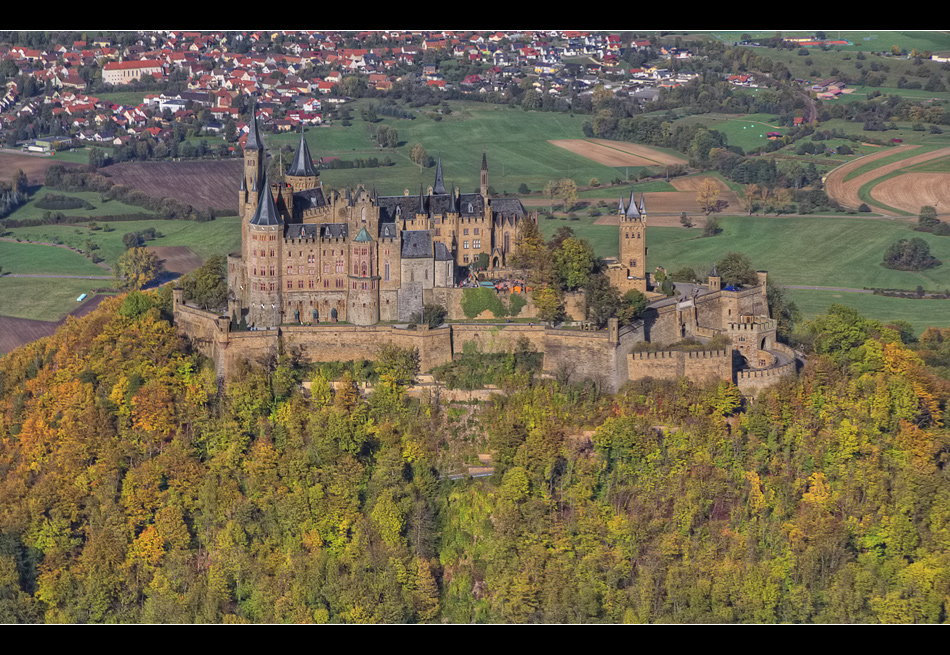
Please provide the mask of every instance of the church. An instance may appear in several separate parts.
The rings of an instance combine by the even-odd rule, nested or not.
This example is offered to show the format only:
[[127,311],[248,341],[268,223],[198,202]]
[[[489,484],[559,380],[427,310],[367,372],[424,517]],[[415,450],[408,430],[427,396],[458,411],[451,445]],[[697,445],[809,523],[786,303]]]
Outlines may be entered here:
[[239,191],[242,237],[241,251],[228,256],[229,314],[253,328],[268,328],[290,323],[303,324],[345,322],[363,327],[381,322],[406,321],[423,309],[425,290],[456,286],[468,267],[481,261],[491,273],[503,275],[517,246],[519,231],[524,221],[537,221],[537,215],[528,213],[519,199],[489,198],[487,154],[482,154],[479,193],[463,193],[453,187],[446,191],[440,157],[433,186],[414,195],[382,196],[360,185],[355,189],[325,189],[302,133],[291,165],[280,181],[266,178],[266,151],[255,116],[251,123],[245,147],[243,174]]

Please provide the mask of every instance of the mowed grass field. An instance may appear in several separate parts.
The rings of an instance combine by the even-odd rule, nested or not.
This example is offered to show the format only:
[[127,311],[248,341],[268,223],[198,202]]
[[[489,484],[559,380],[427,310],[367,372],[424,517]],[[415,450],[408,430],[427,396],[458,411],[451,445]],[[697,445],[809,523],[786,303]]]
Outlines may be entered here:
[[[0,265],[4,274],[38,275],[89,275],[93,276],[110,275],[109,271],[95,264],[85,257],[73,251],[61,247],[5,241],[0,239]],[[0,307],[0,314],[4,313]]]
[[831,304],[842,304],[853,308],[863,315],[886,323],[891,321],[902,320],[909,322],[918,336],[928,327],[950,327],[950,301],[937,299],[906,299],[864,294],[824,290],[788,289],[787,293],[791,300],[796,304],[804,320],[811,320],[820,315],[826,314]]
[[0,316],[6,316],[45,321],[56,321],[81,305],[75,300],[83,293],[91,293],[94,289],[108,286],[108,281],[74,279],[20,278],[4,276],[0,278]]
[[[798,285],[915,289],[918,284],[929,290],[950,288],[950,238],[915,232],[903,224],[892,221],[856,218],[727,216],[718,220],[723,232],[715,237],[702,238],[701,228],[648,228],[648,269],[661,265],[671,271],[690,265],[698,271],[705,271],[728,252],[740,252],[749,257],[754,267],[768,270],[781,284]],[[908,239],[918,236],[928,242],[933,255],[946,263],[935,268],[919,272],[897,271],[885,268],[881,264],[886,248],[901,238]]]
[[[490,185],[498,192],[515,192],[522,183],[534,190],[542,189],[550,180],[568,177],[585,186],[591,178],[606,181],[625,174],[623,169],[604,166],[551,144],[549,140],[583,138],[582,123],[590,117],[548,112],[526,112],[520,109],[470,102],[452,102],[453,111],[438,122],[420,112],[415,120],[385,118],[374,125],[390,125],[399,132],[400,147],[383,151],[374,145],[370,137],[370,124],[360,119],[359,108],[369,102],[365,100],[352,104],[352,124],[344,128],[339,120],[331,126],[308,129],[306,138],[313,157],[336,156],[346,160],[375,157],[381,160],[388,156],[395,163],[392,167],[379,168],[322,170],[320,175],[325,184],[334,187],[362,183],[387,195],[401,194],[406,189],[415,194],[421,186],[427,188],[434,182],[435,168],[421,168],[410,160],[410,150],[415,143],[421,144],[433,158],[441,157],[446,188],[453,184],[467,193],[478,188],[483,150],[487,155]],[[295,148],[300,135],[263,135],[266,146],[275,150],[283,143]]]
[[[146,246],[188,246],[193,252],[204,260],[213,255],[223,255],[240,250],[240,217],[220,217],[213,221],[205,222],[155,220],[100,223],[100,227],[108,225],[113,231],[91,230],[87,226],[71,225],[47,225],[35,227],[12,228],[7,231],[7,236],[31,241],[52,242],[56,239],[60,243],[85,250],[86,239],[90,239],[99,246],[98,252],[106,264],[113,265],[125,250],[122,239],[125,234],[153,228],[162,234],[161,238],[147,242]],[[55,249],[77,256],[62,249]]]

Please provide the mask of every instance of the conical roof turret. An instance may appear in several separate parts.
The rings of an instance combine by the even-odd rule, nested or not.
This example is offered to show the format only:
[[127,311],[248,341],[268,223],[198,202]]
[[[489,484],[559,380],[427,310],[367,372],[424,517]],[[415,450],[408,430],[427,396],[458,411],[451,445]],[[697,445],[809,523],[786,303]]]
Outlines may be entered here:
[[261,193],[257,208],[249,224],[259,226],[275,226],[283,223],[267,181],[266,173],[265,172],[263,188],[263,192]]
[[439,155],[437,165],[435,184],[433,192],[438,195],[442,195],[446,193],[444,186],[443,179],[442,167],[441,162],[441,155]]
[[245,150],[263,150],[264,148],[263,142],[260,136],[256,116],[256,107],[254,103],[251,103],[250,114],[249,131],[245,146]]
[[310,176],[314,177],[318,175],[313,165],[309,147],[303,133],[301,131],[300,140],[295,155],[287,174],[293,176]]

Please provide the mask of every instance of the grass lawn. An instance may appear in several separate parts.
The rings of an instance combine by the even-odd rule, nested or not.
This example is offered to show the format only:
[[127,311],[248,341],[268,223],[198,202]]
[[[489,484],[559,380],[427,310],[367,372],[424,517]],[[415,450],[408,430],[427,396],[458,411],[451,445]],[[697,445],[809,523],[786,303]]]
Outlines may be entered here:
[[146,246],[187,246],[204,260],[215,254],[225,254],[240,250],[240,217],[222,217],[209,222],[155,220],[99,223],[100,227],[111,227],[112,231],[97,230],[93,231],[84,226],[70,225],[47,225],[35,227],[10,229],[7,236],[38,241],[53,242],[58,239],[60,243],[84,249],[86,240],[90,239],[99,245],[99,254],[111,267],[126,249],[122,241],[124,234],[143,230],[150,227],[162,234],[162,238],[147,242]]
[[75,301],[82,293],[89,293],[94,289],[109,285],[105,281],[64,279],[56,280],[52,283],[49,279],[0,277],[0,315],[36,320],[55,321],[81,305]]
[[4,274],[40,274],[63,275],[109,275],[108,271],[79,254],[59,247],[15,242],[0,241],[0,265]]
[[918,337],[928,326],[943,327],[950,327],[950,302],[943,300],[915,300],[854,293],[832,291],[788,289],[787,294],[796,303],[804,318],[809,320],[826,313],[830,304],[840,304],[852,307],[865,316],[885,322],[897,320],[904,320],[910,323]]

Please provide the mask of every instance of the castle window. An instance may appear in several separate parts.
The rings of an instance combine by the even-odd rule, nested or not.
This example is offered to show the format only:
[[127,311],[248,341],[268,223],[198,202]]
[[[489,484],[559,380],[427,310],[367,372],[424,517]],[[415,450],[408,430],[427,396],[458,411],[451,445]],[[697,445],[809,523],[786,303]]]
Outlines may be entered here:
[[474,248],[476,249],[480,249],[480,239],[478,240],[474,240],[473,245]]
[[469,247],[469,243],[467,240],[463,242],[463,247],[464,249],[468,249]]
[[298,288],[301,289],[304,287],[304,282],[301,278],[301,280],[298,280]]
[[386,260],[384,268],[384,277],[385,281],[389,281],[390,279],[390,262]]
[[293,267],[291,266],[287,266],[287,274],[293,274]]
[[480,228],[474,228],[474,235],[477,236],[480,234]]
[[468,234],[469,236],[469,229],[465,228],[463,231],[463,235],[467,236]]
[[291,280],[288,280],[287,283],[287,288],[288,290],[292,290],[293,286],[293,284]]
[[469,263],[469,255],[464,255],[463,260],[464,263]]

